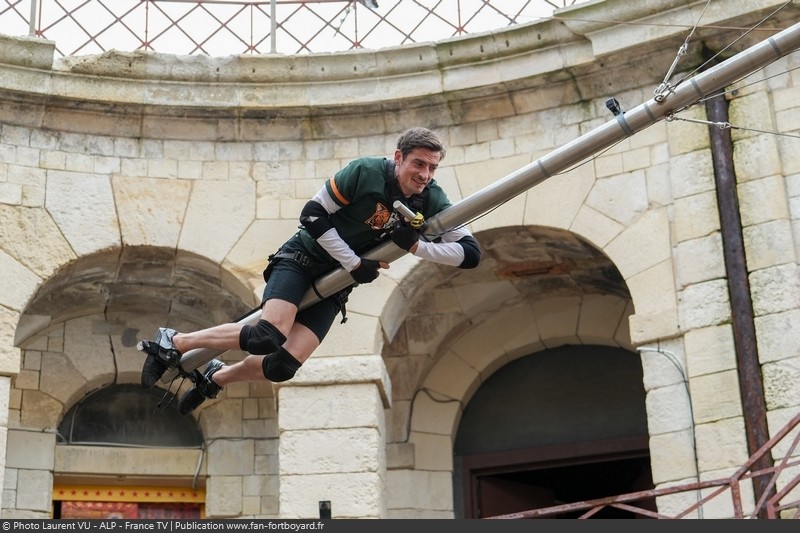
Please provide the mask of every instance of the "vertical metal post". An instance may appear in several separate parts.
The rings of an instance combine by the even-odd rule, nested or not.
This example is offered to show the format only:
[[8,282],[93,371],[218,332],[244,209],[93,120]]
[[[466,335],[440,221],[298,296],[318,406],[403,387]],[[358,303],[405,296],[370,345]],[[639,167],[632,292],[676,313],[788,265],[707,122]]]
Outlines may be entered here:
[[319,519],[332,519],[332,508],[330,500],[325,500],[323,501],[319,501]]
[[[748,274],[742,223],[738,199],[736,170],[734,164],[732,139],[730,129],[709,125],[709,131],[724,259],[731,309],[731,320],[748,450],[748,454],[753,455],[769,440],[769,430],[767,424],[767,411],[755,327],[755,320]],[[723,94],[705,101],[708,120],[714,123],[729,123],[729,103]],[[753,488],[757,501],[767,492],[774,497],[775,487],[770,485],[769,477],[761,475],[753,479]],[[766,470],[773,466],[770,454],[765,454],[754,463],[754,470]],[[759,510],[759,518],[767,518],[766,510]],[[704,50],[705,56],[711,56],[711,51]]]
[[36,36],[36,32],[37,18],[36,14],[38,1],[36,0],[31,0],[30,14],[29,23],[29,36],[33,37]]
[[270,5],[270,43],[271,41],[270,50],[271,53],[277,53],[277,45],[276,32],[277,28],[276,15],[276,6],[277,0],[271,0]]

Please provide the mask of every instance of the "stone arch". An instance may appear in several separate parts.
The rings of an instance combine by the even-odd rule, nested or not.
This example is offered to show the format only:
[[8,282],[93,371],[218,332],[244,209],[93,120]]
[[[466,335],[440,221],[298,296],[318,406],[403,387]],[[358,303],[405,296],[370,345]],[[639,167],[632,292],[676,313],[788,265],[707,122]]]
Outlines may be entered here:
[[[408,441],[415,446],[415,469],[451,473],[453,469],[452,447],[461,417],[470,400],[484,382],[498,370],[516,359],[552,348],[569,345],[598,345],[629,348],[627,319],[632,309],[629,301],[614,295],[587,295],[546,299],[530,304],[522,304],[505,309],[453,343],[430,370],[419,390],[426,393],[416,395],[411,406]],[[441,487],[449,491],[453,486]],[[612,333],[603,335],[604,329]]]
[[447,353],[444,347],[455,342],[477,323],[486,321],[509,308],[547,299],[565,300],[579,296],[615,296],[623,300],[631,299],[627,284],[612,258],[601,249],[580,235],[564,229],[535,226],[507,226],[488,229],[474,233],[483,250],[481,265],[475,270],[461,270],[417,260],[411,267],[402,266],[400,271],[394,267],[409,258],[404,258],[392,265],[391,275],[398,276],[398,284],[387,300],[381,319],[388,343],[399,344],[388,348],[389,354],[397,347],[414,353],[419,349],[430,355]]
[[[9,417],[9,464],[25,464],[25,454],[54,458],[49,462],[40,462],[30,479],[49,480],[34,488],[27,478],[18,480],[18,490],[50,490],[53,483],[107,480],[113,475],[128,479],[127,483],[193,484],[197,476],[205,474],[208,459],[230,455],[233,444],[221,443],[211,449],[162,447],[143,449],[108,446],[56,446],[57,427],[68,410],[94,393],[117,385],[138,387],[144,355],[135,348],[140,338],[150,338],[158,326],[169,325],[179,328],[208,327],[249,313],[258,302],[257,296],[224,267],[212,260],[193,253],[164,247],[130,246],[89,254],[67,264],[43,282],[21,314],[15,342],[22,356],[21,371],[12,383]],[[219,423],[216,415],[194,420],[205,439],[241,436],[241,428]],[[240,413],[235,422],[241,426],[242,399],[222,396],[212,405],[214,413],[220,412],[220,406]],[[258,400],[271,404],[271,391],[258,393]],[[179,395],[189,386],[188,382],[171,390]],[[268,405],[261,411],[275,414]],[[158,416],[155,400],[152,416]],[[164,393],[166,385],[156,385]]]
[[137,340],[151,336],[159,325],[171,324],[177,327],[205,327],[234,319],[251,309],[258,301],[243,285],[230,289],[231,279],[219,265],[197,255],[172,249],[148,247],[124,247],[84,256],[64,266],[41,284],[20,317],[14,344],[21,349],[21,370],[14,383],[21,396],[18,412],[20,424],[55,428],[61,415],[75,403],[90,393],[111,384],[139,383],[143,355],[136,350]]
[[634,307],[627,285],[615,264],[601,249],[575,233],[551,227],[529,226],[508,226],[475,233],[485,253],[481,265],[473,271],[448,271],[426,264],[414,269],[404,281],[405,296],[416,313],[409,314],[384,352],[393,388],[393,408],[389,413],[389,443],[405,453],[409,476],[433,476],[426,481],[449,493],[452,489],[452,446],[463,409],[478,389],[496,370],[523,356],[564,345],[597,345],[633,350],[628,323]]
[[[670,338],[679,335],[677,292],[673,244],[675,228],[670,197],[659,192],[650,173],[668,182],[669,176],[656,174],[652,168],[646,171],[641,169],[616,175],[608,175],[602,157],[546,179],[502,205],[502,209],[489,211],[470,225],[475,233],[503,231],[512,228],[537,228],[542,231],[563,232],[574,235],[606,257],[626,285],[626,292],[636,304],[631,327],[647,331],[647,338]],[[467,178],[477,174],[482,180],[507,178],[549,151],[543,149],[527,158],[521,155],[485,161],[456,167],[463,194],[473,193],[490,184]],[[667,138],[666,124],[662,122],[648,128],[648,133],[626,142],[636,144],[639,140]]]
[[[524,303],[506,308],[456,340],[431,368],[421,386],[430,395],[419,397],[420,406],[414,406],[415,416],[410,426],[412,433],[420,431],[437,433],[443,431],[450,436],[457,426],[461,412],[481,384],[499,368],[520,357],[546,349],[567,345],[601,345],[631,349],[628,333],[627,320],[631,311],[631,304],[621,297],[613,295],[587,295],[570,297],[544,299],[534,303]],[[457,404],[450,408],[431,396],[456,400]],[[450,423],[441,425],[443,415]],[[613,333],[603,335],[603,329]]]

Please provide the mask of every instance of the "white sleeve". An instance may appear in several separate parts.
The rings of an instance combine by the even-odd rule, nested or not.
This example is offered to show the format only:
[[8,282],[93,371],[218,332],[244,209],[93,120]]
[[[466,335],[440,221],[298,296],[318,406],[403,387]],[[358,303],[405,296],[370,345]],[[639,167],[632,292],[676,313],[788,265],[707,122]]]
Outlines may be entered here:
[[[317,239],[317,243],[346,269],[349,273],[360,263],[360,259],[344,240],[340,236],[335,228],[331,228]],[[329,214],[333,214],[341,208],[331,197],[324,186],[313,196],[312,200],[320,204]]]
[[360,258],[340,236],[335,228],[331,228],[316,240],[323,248],[349,272],[353,270],[360,262]]
[[465,257],[464,248],[456,242],[460,239],[471,234],[465,226],[445,233],[441,238],[441,242],[437,243],[428,242],[422,239],[419,240],[417,248],[413,255],[423,259],[438,263],[457,267],[461,265]]
[[325,210],[330,214],[332,214],[339,210],[341,207],[332,199],[325,186],[324,186],[310,199],[322,205]]

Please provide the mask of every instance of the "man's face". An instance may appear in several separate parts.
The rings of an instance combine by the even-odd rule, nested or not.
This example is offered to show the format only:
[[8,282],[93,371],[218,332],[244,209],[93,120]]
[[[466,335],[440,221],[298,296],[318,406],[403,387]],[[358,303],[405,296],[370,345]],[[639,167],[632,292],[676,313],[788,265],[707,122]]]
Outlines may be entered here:
[[423,148],[415,148],[403,160],[401,150],[396,150],[394,156],[397,172],[397,180],[403,194],[407,197],[417,193],[421,193],[425,187],[433,177],[435,172],[438,167],[441,156],[441,152],[433,151]]

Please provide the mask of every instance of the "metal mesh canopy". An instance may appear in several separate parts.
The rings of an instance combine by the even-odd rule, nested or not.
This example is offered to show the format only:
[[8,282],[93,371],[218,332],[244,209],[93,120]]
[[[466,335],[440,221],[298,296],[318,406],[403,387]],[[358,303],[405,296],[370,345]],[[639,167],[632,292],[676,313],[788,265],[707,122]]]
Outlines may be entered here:
[[139,50],[181,55],[289,54],[326,53],[358,49],[375,49],[442,40],[453,37],[502,29],[511,25],[533,22],[553,15],[555,9],[568,7],[588,0],[207,0],[0,0],[0,26],[6,34],[35,36],[55,42],[58,56],[73,56],[102,53],[110,50],[131,51]]

